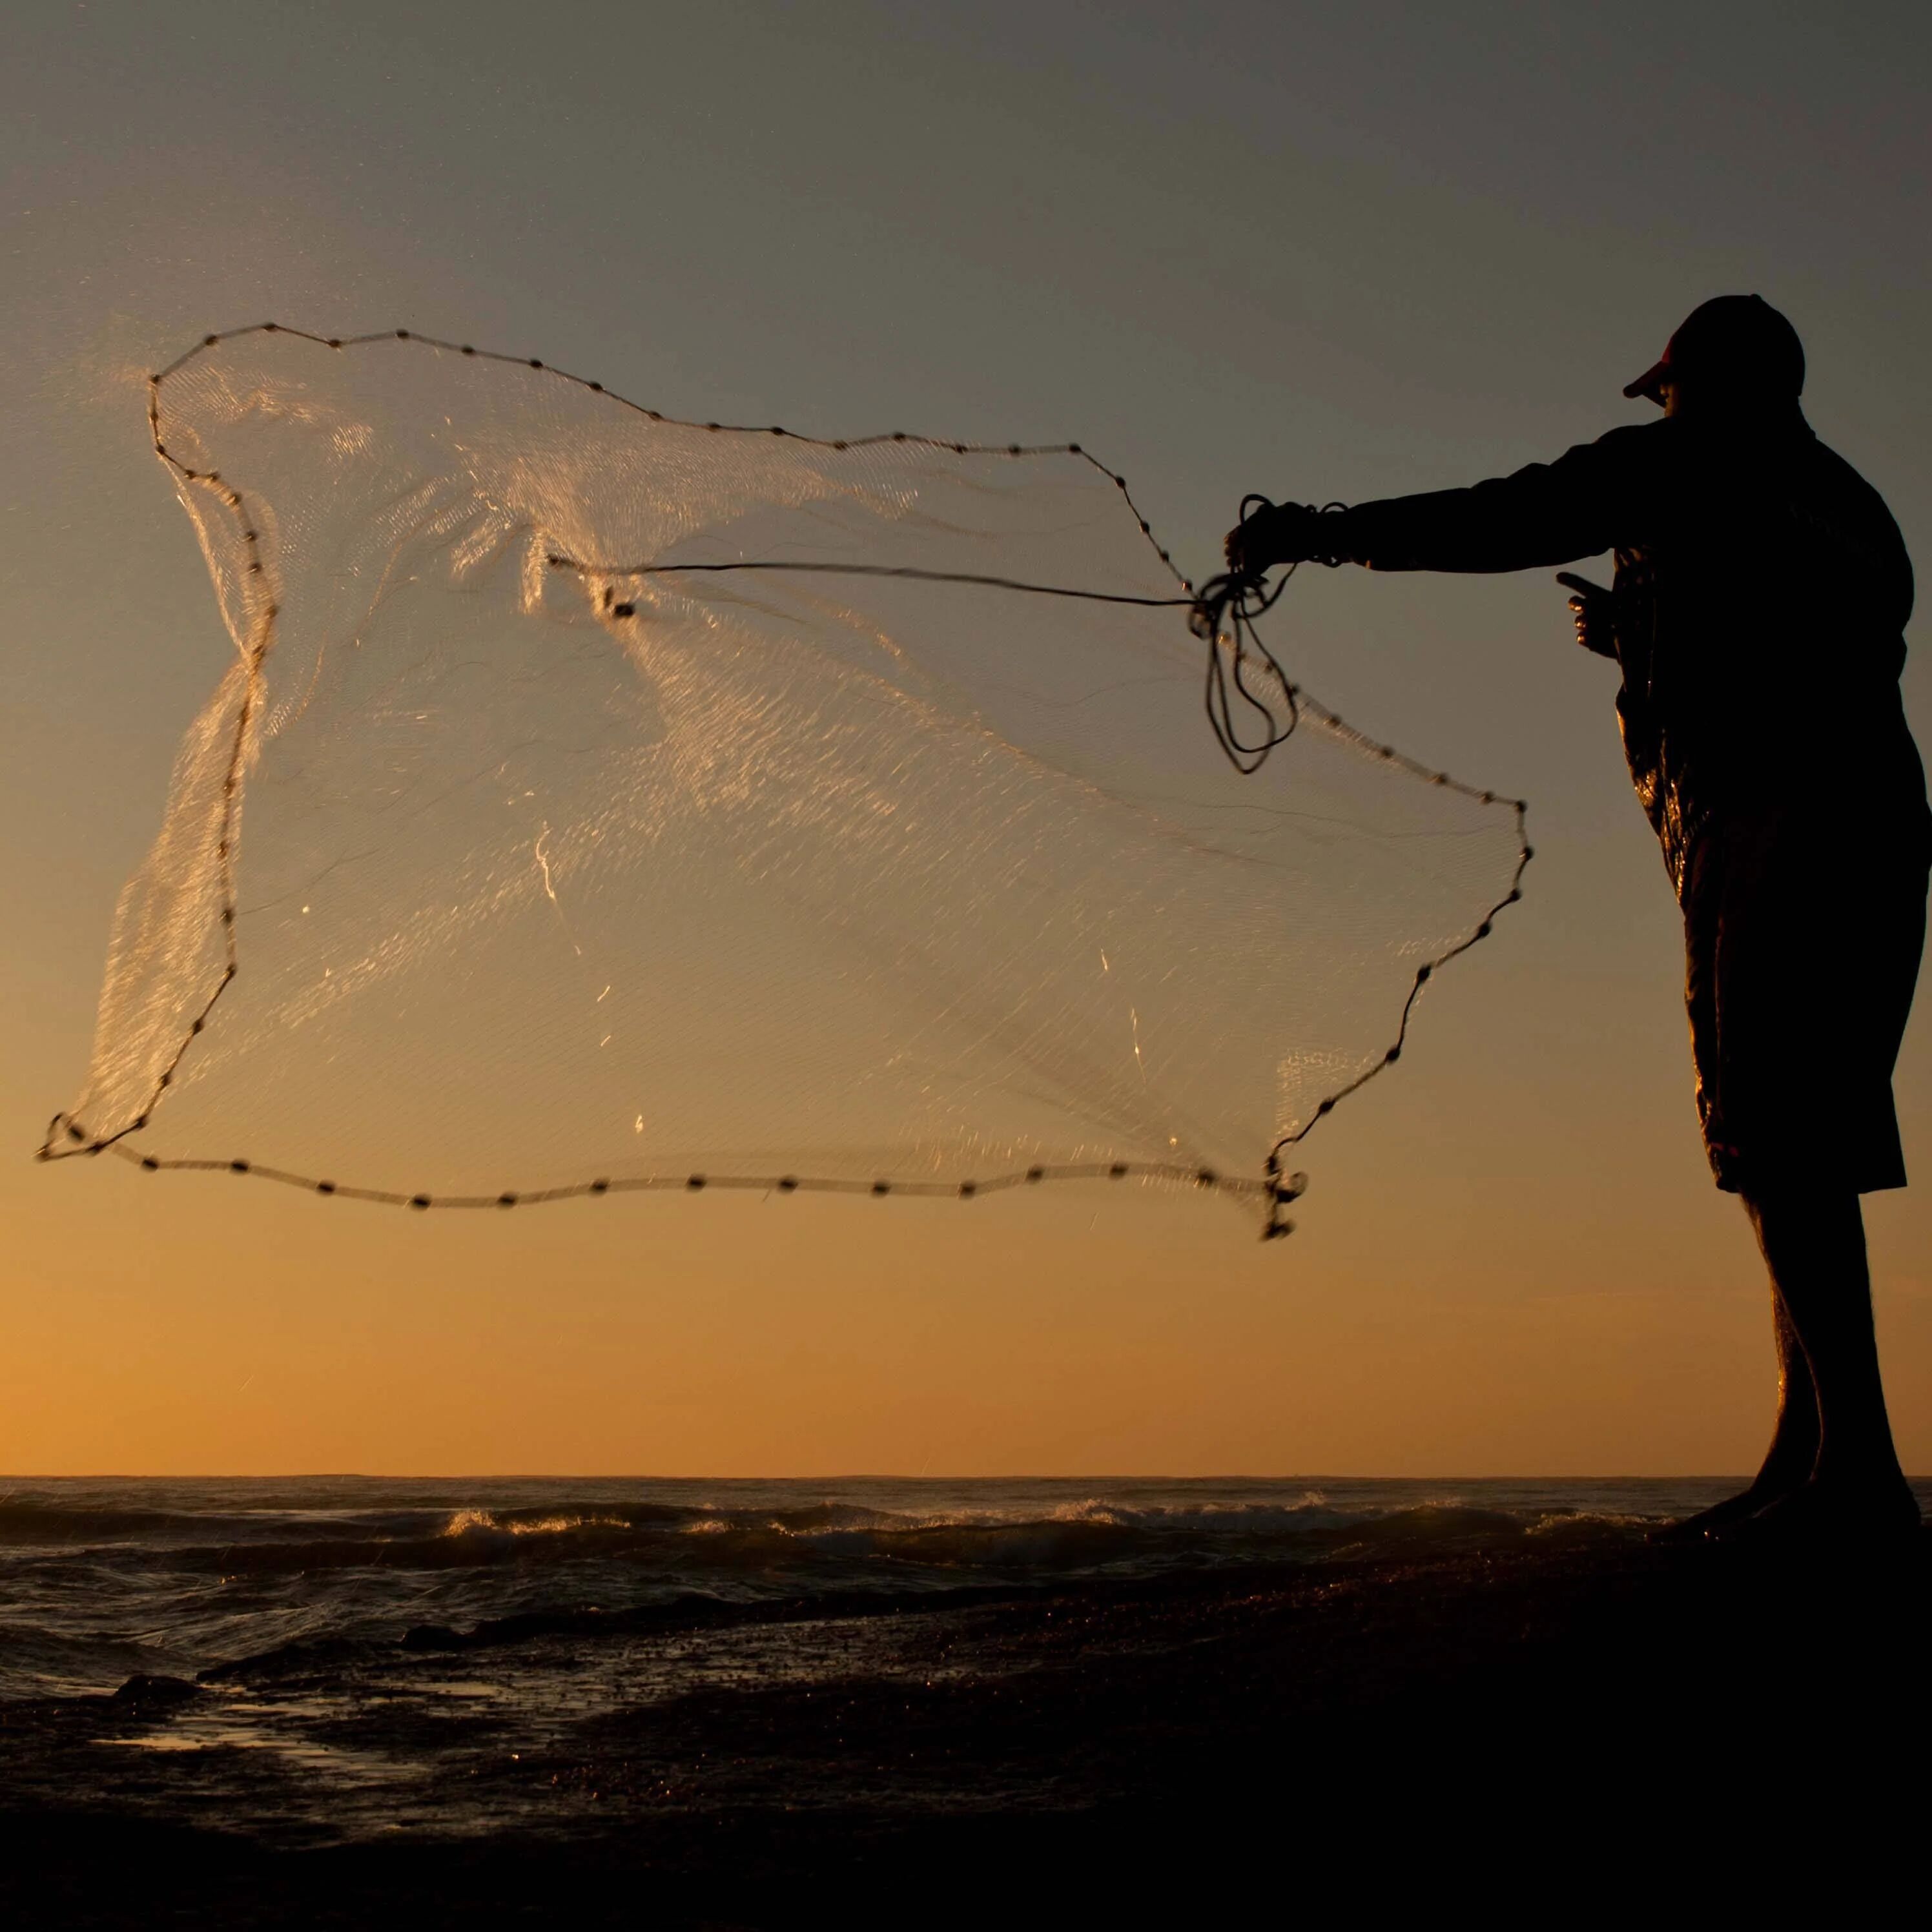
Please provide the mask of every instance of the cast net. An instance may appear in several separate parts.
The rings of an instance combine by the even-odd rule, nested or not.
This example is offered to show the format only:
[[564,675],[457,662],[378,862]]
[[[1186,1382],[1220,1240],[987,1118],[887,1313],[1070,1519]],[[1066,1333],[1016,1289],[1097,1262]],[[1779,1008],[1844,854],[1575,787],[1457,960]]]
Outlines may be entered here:
[[[44,1153],[116,1153],[154,1168],[214,1167],[413,1206],[496,1204],[654,1186],[830,1187],[967,1197],[1029,1180],[1167,1181],[1248,1202],[1278,1232],[1292,1146],[1335,1101],[1394,1058],[1423,983],[1517,890],[1522,808],[1422,769],[1342,725],[1218,626],[1190,634],[1192,596],[1114,476],[1076,446],[982,448],[902,435],[848,442],[665,419],[559,370],[400,334],[337,344],[271,326],[208,338],[152,383],[153,432],[203,547],[236,657],[182,747],[160,835],[118,908],[89,1072]],[[1203,653],[1300,728],[1251,775],[1232,764],[1200,714]]]

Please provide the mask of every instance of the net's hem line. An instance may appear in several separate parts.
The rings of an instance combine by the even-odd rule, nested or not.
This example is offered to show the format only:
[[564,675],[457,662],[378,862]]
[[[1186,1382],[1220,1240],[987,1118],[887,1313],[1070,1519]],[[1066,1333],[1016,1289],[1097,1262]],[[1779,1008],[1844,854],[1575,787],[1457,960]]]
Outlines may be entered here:
[[133,1126],[112,1137],[95,1138],[70,1117],[57,1115],[36,1158],[47,1162],[110,1154],[145,1172],[226,1173],[272,1182],[330,1198],[411,1208],[501,1209],[631,1192],[698,1192],[712,1189],[782,1194],[814,1192],[859,1196],[968,1199],[1054,1181],[1132,1179],[1188,1186],[1243,1199],[1266,1199],[1274,1216],[1306,1190],[1306,1174],[1257,1178],[1228,1174],[1210,1166],[1174,1162],[1119,1161],[1082,1163],[1037,1163],[982,1178],[956,1182],[887,1178],[866,1180],[794,1174],[720,1174],[707,1171],[644,1176],[612,1176],[548,1187],[471,1195],[376,1190],[299,1174],[247,1160],[143,1155],[125,1144]]
[[[1114,1163],[1089,1168],[1031,1168],[982,1183],[869,1182],[699,1176],[594,1182],[525,1193],[440,1198],[344,1186],[240,1160],[166,1160],[136,1154],[124,1142],[144,1128],[220,998],[238,974],[233,848],[239,787],[265,661],[273,643],[280,597],[242,494],[216,472],[196,472],[166,448],[160,404],[160,384],[222,342],[258,334],[284,334],[335,351],[392,340],[546,373],[658,423],[730,434],[770,434],[839,451],[897,443],[1005,458],[1063,454],[1079,457],[1116,486],[1148,544],[1186,596],[1172,599],[1143,598],[996,579],[874,567],[768,562],[648,566],[613,575],[791,567],[967,582],[1111,602],[1198,607],[1195,586],[1160,544],[1130,495],[1126,480],[1078,443],[982,445],[897,432],[839,440],[805,436],[778,426],[700,423],[652,410],[595,382],[542,362],[394,328],[337,338],[268,322],[208,334],[148,379],[151,436],[156,455],[184,482],[215,490],[234,515],[248,562],[242,578],[250,600],[243,689],[224,782],[221,836],[216,850],[221,886],[224,968],[135,1120],[111,1136],[92,1138],[68,1115],[56,1114],[35,1156],[43,1162],[109,1151],[149,1171],[226,1171],[256,1176],[325,1195],[420,1208],[434,1205],[502,1207],[622,1191],[658,1191],[709,1186],[966,1198],[1049,1178],[1122,1177],[1190,1180],[1203,1188],[1264,1198],[1269,1204],[1264,1240],[1293,1232],[1281,1210],[1305,1187],[1305,1174],[1282,1178],[1282,1158],[1336,1106],[1400,1058],[1416,1000],[1434,972],[1490,935],[1496,915],[1521,898],[1521,878],[1534,852],[1526,840],[1527,802],[1472,786],[1367,736],[1285,677],[1288,698],[1342,740],[1420,779],[1485,805],[1507,804],[1515,813],[1520,849],[1510,890],[1466,938],[1418,969],[1402,1007],[1396,1040],[1372,1066],[1319,1102],[1308,1119],[1270,1149],[1262,1180],[1236,1180],[1209,1169]],[[596,568],[553,554],[551,566],[590,572]],[[58,1146],[64,1136],[85,1144]]]

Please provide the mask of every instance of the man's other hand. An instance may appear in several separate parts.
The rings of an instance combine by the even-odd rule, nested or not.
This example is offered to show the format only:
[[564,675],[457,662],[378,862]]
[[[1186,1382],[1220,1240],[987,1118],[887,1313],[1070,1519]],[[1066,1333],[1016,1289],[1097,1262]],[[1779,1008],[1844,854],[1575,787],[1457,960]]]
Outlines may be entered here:
[[1568,604],[1574,620],[1576,642],[1582,649],[1613,661],[1618,656],[1615,634],[1615,593],[1611,590],[1568,572],[1557,574],[1556,582],[1573,592]]

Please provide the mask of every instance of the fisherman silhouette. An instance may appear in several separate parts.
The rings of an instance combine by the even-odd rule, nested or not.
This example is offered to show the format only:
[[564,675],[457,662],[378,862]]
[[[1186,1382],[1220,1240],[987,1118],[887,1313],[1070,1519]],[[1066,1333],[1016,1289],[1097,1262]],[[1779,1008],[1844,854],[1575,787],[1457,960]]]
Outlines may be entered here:
[[1924,936],[1932,814],[1898,691],[1914,580],[1900,533],[1879,494],[1814,436],[1801,410],[1804,353],[1791,323],[1759,296],[1720,296],[1692,311],[1654,364],[1624,391],[1661,405],[1662,420],[1619,428],[1555,460],[1470,487],[1318,511],[1292,504],[1262,507],[1227,537],[1229,567],[1246,575],[1303,560],[1402,571],[1509,572],[1616,552],[1613,590],[1564,573],[1580,644],[1620,664],[1619,724],[1636,791],[1659,838],[1684,920],[1688,1012],[1702,1134],[1718,1186],[1741,1196],[1770,1274],[1779,1375],[1778,1422],[1764,1463],[1748,1489],[1681,1526],[1712,1535],[1814,1531],[1864,1538],[1917,1531],[1919,1514],[1894,1453],[1880,1379],[1859,1195],[1906,1184],[1890,1078],[1910,1010]]

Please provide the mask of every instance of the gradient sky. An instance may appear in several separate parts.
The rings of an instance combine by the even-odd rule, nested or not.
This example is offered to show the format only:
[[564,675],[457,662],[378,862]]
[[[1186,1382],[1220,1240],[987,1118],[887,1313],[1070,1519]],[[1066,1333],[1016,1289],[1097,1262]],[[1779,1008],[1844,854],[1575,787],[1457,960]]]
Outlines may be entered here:
[[[84,1068],[112,902],[155,830],[173,750],[228,650],[188,527],[144,442],[140,376],[201,332],[272,317],[333,334],[398,325],[544,357],[670,412],[845,434],[904,427],[971,438],[1078,439],[1120,470],[1184,566],[1204,569],[1243,491],[1352,500],[1505,471],[1646,412],[1618,394],[1697,300],[1755,289],[1792,316],[1810,352],[1812,422],[1886,494],[1924,569],[1932,560],[1928,121],[1932,16],[1923,6],[902,4],[40,4],[11,12],[0,100],[5,284],[0,332],[5,541],[0,563],[0,1468],[21,1472],[1689,1473],[1754,1467],[1772,1413],[1766,1294],[1741,1211],[1708,1184],[1690,1099],[1676,909],[1617,748],[1609,668],[1576,652],[1547,578],[1298,577],[1271,632],[1312,690],[1413,754],[1532,802],[1528,900],[1433,998],[1402,1067],[1323,1128],[1294,1238],[1262,1248],[1238,1219],[1190,1201],[1105,1213],[1035,1197],[978,1205],[649,1199],[501,1217],[395,1216],[251,1186],[28,1157]],[[1888,1387],[1907,1467],[1932,1469],[1932,1036],[1922,1002],[1898,1079],[1913,1190],[1867,1204]],[[1830,715],[1827,682],[1792,695],[1793,757]],[[1808,1115],[1802,1042],[1790,1068],[1793,1133],[1829,1132]],[[1915,655],[1906,704],[1924,737],[1932,693]]]

